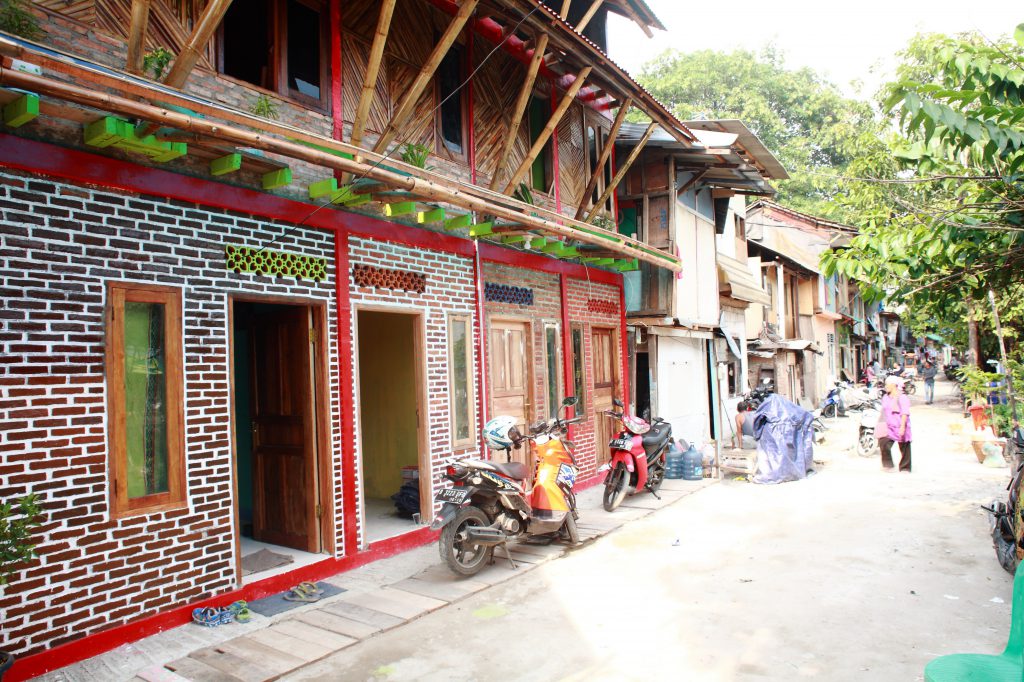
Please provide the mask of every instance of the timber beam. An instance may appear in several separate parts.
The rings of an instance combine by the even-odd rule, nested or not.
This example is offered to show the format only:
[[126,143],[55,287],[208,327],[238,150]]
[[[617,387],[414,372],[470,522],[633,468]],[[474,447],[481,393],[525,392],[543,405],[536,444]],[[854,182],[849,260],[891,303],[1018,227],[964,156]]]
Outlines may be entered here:
[[489,187],[492,190],[496,190],[500,182],[500,176],[506,165],[523,119],[541,62],[548,43],[548,37],[546,33],[540,36],[512,112],[508,130],[501,149]]
[[383,0],[369,56],[363,83],[353,122],[352,132],[350,141],[352,145],[357,147],[361,146],[366,123],[375,92],[375,87],[388,35],[396,0]]
[[620,108],[614,121],[599,158],[583,193],[581,202],[575,215],[576,220],[580,220],[587,208],[588,199],[592,194],[610,158],[618,134],[632,103],[632,99],[628,99]]
[[126,70],[130,73],[139,75],[143,74],[143,52],[149,19],[151,0],[132,0],[130,24],[127,45]]
[[599,213],[599,208],[605,204],[625,176],[631,166],[636,160],[650,138],[658,124],[656,121],[652,121],[641,138],[631,152],[624,164],[618,170],[612,181],[595,204],[585,221],[583,221],[590,225]]

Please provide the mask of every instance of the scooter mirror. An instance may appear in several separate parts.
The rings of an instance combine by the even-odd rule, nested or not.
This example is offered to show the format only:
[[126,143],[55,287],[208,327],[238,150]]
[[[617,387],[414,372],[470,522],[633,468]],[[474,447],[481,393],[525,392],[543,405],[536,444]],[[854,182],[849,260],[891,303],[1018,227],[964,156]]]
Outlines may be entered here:
[[578,403],[578,398],[570,396],[563,399],[562,404],[563,407],[567,407],[574,406]]
[[623,402],[617,398],[613,398],[613,405],[620,408],[623,408],[624,406]]

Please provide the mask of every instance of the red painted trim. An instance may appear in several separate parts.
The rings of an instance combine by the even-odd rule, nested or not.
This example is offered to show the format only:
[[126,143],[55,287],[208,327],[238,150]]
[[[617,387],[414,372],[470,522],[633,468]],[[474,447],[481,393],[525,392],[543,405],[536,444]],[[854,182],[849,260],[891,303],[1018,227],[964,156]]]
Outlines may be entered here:
[[352,314],[349,281],[349,252],[348,233],[338,231],[335,240],[335,285],[338,337],[339,390],[342,431],[341,438],[341,469],[343,541],[342,553],[346,558],[358,554],[358,524],[359,520],[356,485],[357,457],[355,450],[355,399],[352,392],[354,385],[354,365],[352,337],[350,331],[352,327]]
[[475,82],[472,78],[468,78],[474,68],[474,42],[472,33],[466,29],[467,67],[465,75],[468,79],[467,92],[468,102],[467,106],[468,128],[468,159],[471,175],[471,184],[477,184],[477,177],[475,127],[474,86]]
[[[611,198],[613,214],[617,226],[619,221],[618,216],[619,204],[617,194],[617,192],[612,192]],[[611,164],[611,177],[614,178],[617,172],[616,155],[615,145],[613,140],[613,144],[609,163]]]
[[[628,348],[626,309],[624,297],[624,286],[620,286],[619,293],[621,318],[620,323],[621,354],[622,388],[621,400],[628,406],[631,406],[630,396],[630,387],[631,377],[629,373]],[[635,406],[632,406],[630,412],[635,413]]]
[[[487,370],[488,362],[487,330],[485,306],[483,263],[478,249],[474,257],[475,298],[477,325],[479,362],[478,360],[477,376],[479,389],[478,394],[478,421],[479,427],[478,436],[481,458],[489,459],[489,452],[483,437],[483,426],[488,421],[489,411],[488,374]],[[477,241],[478,247],[481,242]]]
[[330,0],[329,12],[330,36],[330,55],[332,111],[333,123],[333,137],[337,140],[343,140],[343,120],[342,95],[343,79],[341,38],[342,34],[341,0]]
[[[552,132],[551,142],[552,156],[552,170],[554,177],[554,190],[555,196],[556,212],[561,213],[561,208],[559,150],[557,129],[557,125]],[[557,107],[557,90],[552,82],[550,100],[553,114]]]
[[[568,275],[563,273],[560,277],[561,305],[561,315],[563,350],[564,394],[568,396],[575,393],[575,388],[573,378],[571,327],[568,298]],[[571,410],[570,418],[576,416],[576,411],[574,406]],[[569,437],[571,438],[572,427],[570,427]]]
[[621,274],[595,268],[586,268],[581,264],[571,263],[538,255],[533,253],[502,247],[494,244],[480,242],[480,251],[482,260],[508,265],[557,274],[590,281],[597,283],[621,286]]
[[472,257],[475,245],[469,240],[328,207],[313,213],[316,206],[267,193],[187,176],[89,153],[25,139],[0,132],[0,165],[88,184],[195,203],[304,225],[314,228],[333,231],[342,228],[358,236]]
[[122,645],[190,622],[193,609],[209,606],[222,606],[239,599],[250,601],[281,592],[302,581],[317,581],[358,567],[435,541],[439,534],[426,526],[411,532],[370,545],[367,551],[351,557],[328,559],[230,591],[103,631],[15,661],[14,665],[4,676],[5,682],[19,682],[108,651]]

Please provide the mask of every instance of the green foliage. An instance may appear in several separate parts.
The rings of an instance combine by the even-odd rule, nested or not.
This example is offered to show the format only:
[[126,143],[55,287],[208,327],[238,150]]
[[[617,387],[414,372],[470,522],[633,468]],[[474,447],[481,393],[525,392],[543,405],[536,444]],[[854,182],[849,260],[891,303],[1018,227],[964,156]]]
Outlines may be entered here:
[[44,36],[44,31],[40,28],[38,20],[32,13],[30,9],[31,5],[29,0],[0,0],[0,30],[32,40],[38,40]]
[[847,223],[853,216],[836,200],[838,189],[834,176],[860,155],[865,144],[877,144],[876,125],[870,105],[843,97],[835,87],[811,69],[790,70],[784,69],[782,53],[769,46],[760,55],[747,51],[724,53],[705,51],[684,54],[677,51],[667,51],[643,67],[637,79],[683,120],[737,118],[743,121],[779,159],[792,178],[778,183],[778,201],[797,210]]
[[427,160],[430,154],[430,148],[422,144],[406,143],[402,148],[400,155],[401,160],[410,165],[423,169],[425,169]]
[[264,94],[260,94],[249,107],[250,113],[271,120],[277,120],[279,117],[277,102]]
[[31,542],[33,530],[41,524],[41,512],[36,495],[30,494],[16,501],[16,503],[6,502],[0,505],[0,586],[5,585],[16,566],[35,558],[34,546]]
[[174,58],[174,54],[163,47],[158,47],[143,56],[143,72],[152,74],[154,80],[161,80],[167,67]]
[[961,370],[961,374],[964,380],[963,385],[965,395],[971,400],[976,402],[980,400],[984,401],[992,389],[989,384],[1003,380],[1003,374],[987,372],[979,369],[971,365],[966,365]]
[[603,214],[599,214],[593,219],[592,224],[597,227],[610,231],[616,231],[617,227],[614,220],[608,216]]
[[535,201],[532,188],[527,183],[521,182],[515,189],[513,192],[512,197],[528,205],[535,205]]
[[996,433],[1002,437],[1007,437],[1012,433],[1013,421],[1011,409],[1008,404],[999,404],[992,407],[993,421]]

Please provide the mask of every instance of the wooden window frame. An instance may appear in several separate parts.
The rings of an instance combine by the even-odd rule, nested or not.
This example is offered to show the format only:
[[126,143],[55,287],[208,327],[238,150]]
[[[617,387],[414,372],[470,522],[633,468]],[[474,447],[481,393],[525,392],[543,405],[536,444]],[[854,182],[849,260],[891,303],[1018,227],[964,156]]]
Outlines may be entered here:
[[[548,418],[556,418],[561,408],[561,400],[566,396],[562,378],[564,365],[562,361],[562,350],[563,342],[560,323],[555,322],[547,322],[543,324],[545,359],[545,368],[547,375],[546,394],[550,401],[552,384],[556,398],[553,404],[547,406]],[[554,347],[554,364],[548,353],[548,338],[549,331],[553,331],[556,336]],[[555,369],[553,378],[549,369],[553,364]]]
[[[586,325],[582,323],[570,323],[570,348],[572,352],[573,390],[578,401],[575,407],[575,414],[584,416],[584,421],[589,421],[587,413],[587,399],[586,344],[587,336]],[[578,331],[580,338],[580,353],[576,353],[575,337]],[[577,369],[579,369],[581,380],[577,390]]]
[[[447,145],[443,137],[443,107],[441,103],[445,95],[441,92],[440,73],[436,73],[433,81],[436,109],[433,117],[435,154],[440,158],[453,162],[468,164],[470,139],[468,98],[467,94],[468,86],[466,80],[469,68],[468,61],[469,51],[468,46],[464,39],[460,37],[451,47],[449,51],[445,56],[451,55],[453,50],[460,49],[462,54],[459,72],[460,83],[465,84],[459,90],[456,96],[460,105],[460,120],[462,132],[462,149],[461,153],[451,150]],[[440,40],[440,36],[436,35],[435,42]]]
[[[467,447],[474,446],[477,442],[476,388],[474,382],[474,327],[471,313],[454,313],[447,316],[447,348],[449,371],[449,402],[450,424],[453,447]],[[466,379],[468,390],[468,409],[467,416],[469,429],[467,437],[460,439],[456,437],[458,424],[456,418],[454,380],[455,382],[455,364],[453,360],[452,333],[453,324],[465,324],[466,332]]]
[[[269,66],[272,71],[273,87],[267,88],[259,84],[248,82],[224,72],[224,33],[223,23],[218,27],[215,54],[217,75],[247,87],[295,102],[307,108],[323,113],[328,113],[330,104],[330,93],[332,85],[329,76],[329,55],[328,7],[324,0],[269,0],[272,6],[269,21],[272,41],[270,62]],[[287,53],[287,3],[293,1],[306,6],[319,14],[320,38],[320,95],[319,99],[304,94],[289,87],[288,82]]]
[[[106,333],[106,375],[107,379],[110,504],[113,518],[187,507],[185,481],[183,391],[182,293],[180,289],[157,285],[122,282],[109,282],[107,288]],[[125,346],[123,323],[125,302],[136,302],[162,304],[166,312],[164,338],[165,343],[167,468],[168,491],[132,499],[128,499],[124,356]]]

